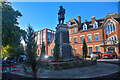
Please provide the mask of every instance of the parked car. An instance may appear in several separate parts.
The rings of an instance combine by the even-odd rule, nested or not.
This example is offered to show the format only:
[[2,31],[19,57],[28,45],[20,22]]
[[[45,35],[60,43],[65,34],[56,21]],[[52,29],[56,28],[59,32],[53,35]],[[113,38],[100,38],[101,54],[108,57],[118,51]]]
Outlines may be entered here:
[[19,58],[19,62],[22,62],[28,59],[27,58],[25,55],[21,55]]
[[83,57],[79,55],[80,56],[73,56],[74,60],[75,59],[83,60],[84,58]]
[[74,59],[81,59],[77,56],[74,56]]
[[117,58],[117,56],[116,52],[104,52],[104,54],[102,56],[103,60],[105,58]]
[[4,61],[7,63],[16,63],[16,61],[14,57],[6,57],[8,58]]
[[46,61],[53,62],[57,61],[51,56],[46,57],[48,58],[42,58],[41,61]]
[[93,59],[95,58],[96,59],[100,59],[102,57],[102,53],[100,52],[93,52],[93,54],[92,52],[90,56],[92,60]]

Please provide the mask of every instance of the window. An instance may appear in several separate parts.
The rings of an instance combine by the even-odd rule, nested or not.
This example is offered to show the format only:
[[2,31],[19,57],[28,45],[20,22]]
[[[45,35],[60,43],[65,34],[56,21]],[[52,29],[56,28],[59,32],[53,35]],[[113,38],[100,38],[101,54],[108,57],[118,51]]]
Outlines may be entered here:
[[114,37],[112,37],[113,42],[114,41]]
[[77,49],[75,49],[75,54],[77,54]]
[[111,32],[113,32],[113,28],[111,23],[110,26]]
[[117,39],[116,34],[114,37],[115,43],[118,41],[116,41]]
[[74,43],[77,43],[77,38],[74,38]]
[[111,38],[108,39],[111,40]]
[[43,42],[45,42],[45,30],[43,30]]
[[42,40],[43,36],[42,37],[42,32],[41,30],[40,37],[40,44],[42,44]]
[[100,46],[96,46],[96,52],[100,52]]
[[51,32],[48,31],[47,34],[47,42],[50,43],[51,41]]
[[68,22],[68,26],[72,25],[71,24],[71,22]]
[[114,40],[117,40],[116,34],[114,37]]
[[106,24],[105,26],[106,34],[107,35],[112,32],[116,30],[114,22],[109,20]]
[[71,25],[75,24],[75,22],[71,22]]
[[74,28],[74,33],[76,33],[76,28]]
[[92,36],[90,35],[88,35],[88,42],[91,42],[92,40]]
[[113,23],[113,31],[117,30],[115,29],[115,25]]
[[92,47],[89,47],[89,56],[93,51]]
[[95,21],[94,20],[93,27],[94,28],[98,28],[98,23]]
[[107,24],[105,27],[106,35],[108,35]]
[[52,39],[55,37],[53,32],[52,35]]
[[95,34],[95,41],[99,41],[99,34]]
[[69,34],[71,34],[71,30],[69,30]]
[[86,23],[84,23],[83,28],[83,30],[87,30],[87,26]]
[[69,38],[69,43],[71,43],[71,38]]
[[38,31],[37,38],[37,43],[38,45],[40,41],[39,38],[40,40],[39,36],[40,38],[40,33]]
[[108,40],[109,39],[105,40],[108,41]]
[[84,41],[84,36],[82,36],[81,39],[81,43],[85,42]]
[[110,32],[110,28],[108,24],[107,28],[108,26],[108,35]]

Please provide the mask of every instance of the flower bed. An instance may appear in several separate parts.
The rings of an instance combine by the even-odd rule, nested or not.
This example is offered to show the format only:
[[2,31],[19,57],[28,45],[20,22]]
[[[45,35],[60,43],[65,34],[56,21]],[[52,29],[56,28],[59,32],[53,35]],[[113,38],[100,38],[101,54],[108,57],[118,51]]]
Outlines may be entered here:
[[72,61],[58,62],[52,62],[48,63],[48,67],[49,65],[52,69],[57,70],[67,69],[72,68],[76,68],[80,67],[93,65],[97,64],[97,61],[95,60],[75,60],[77,61]]

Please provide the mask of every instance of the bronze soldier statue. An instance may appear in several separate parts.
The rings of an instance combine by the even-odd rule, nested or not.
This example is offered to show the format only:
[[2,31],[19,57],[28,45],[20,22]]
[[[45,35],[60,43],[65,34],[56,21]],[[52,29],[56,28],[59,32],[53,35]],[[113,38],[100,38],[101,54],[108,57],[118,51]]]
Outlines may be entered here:
[[60,25],[62,19],[62,25],[64,22],[65,16],[64,18],[65,12],[65,10],[61,5],[58,13],[58,16],[59,23]]

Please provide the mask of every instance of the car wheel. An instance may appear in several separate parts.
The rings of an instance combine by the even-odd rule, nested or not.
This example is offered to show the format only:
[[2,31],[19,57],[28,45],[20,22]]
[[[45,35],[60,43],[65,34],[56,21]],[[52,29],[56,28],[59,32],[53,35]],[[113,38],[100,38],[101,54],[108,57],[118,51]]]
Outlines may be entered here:
[[117,54],[115,58],[118,59],[118,58]]
[[101,59],[100,55],[98,59]]
[[116,59],[116,56],[114,56],[113,59]]

